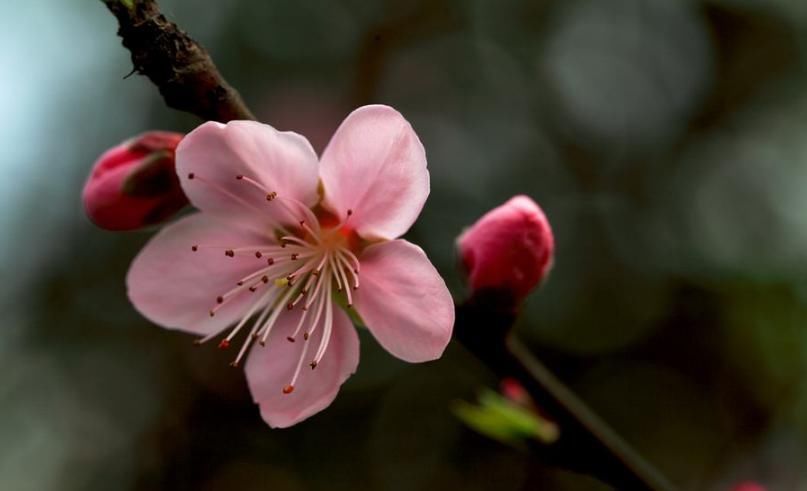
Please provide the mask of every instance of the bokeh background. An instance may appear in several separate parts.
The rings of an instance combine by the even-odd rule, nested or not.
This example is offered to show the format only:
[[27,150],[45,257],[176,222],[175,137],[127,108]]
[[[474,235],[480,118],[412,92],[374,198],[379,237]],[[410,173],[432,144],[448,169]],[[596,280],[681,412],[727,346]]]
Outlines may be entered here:
[[[775,490],[807,489],[807,142],[807,3],[802,0],[598,0],[234,1],[163,0],[163,11],[208,47],[221,70],[263,121],[307,135],[320,152],[343,117],[355,106],[373,101],[395,105],[412,123],[427,148],[433,192],[410,238],[424,247],[459,298],[464,294],[452,242],[464,226],[516,193],[527,193],[545,208],[558,238],[556,265],[548,284],[530,298],[518,326],[519,334],[550,367],[648,459],[684,489],[720,490],[752,478]],[[488,440],[464,427],[450,411],[450,405],[497,381],[458,345],[438,362],[410,367],[388,356],[363,332],[361,366],[330,409],[290,430],[270,431],[250,401],[241,372],[228,368],[229,354],[192,346],[190,337],[149,325],[127,302],[123,280],[130,260],[154,230],[116,235],[94,228],[83,215],[78,194],[94,158],[111,145],[147,129],[190,131],[199,121],[165,108],[154,86],[130,72],[129,54],[118,43],[115,20],[98,0],[0,2],[0,96],[3,108],[0,163],[0,490],[431,490],[608,489],[591,479],[548,468],[525,452]]]

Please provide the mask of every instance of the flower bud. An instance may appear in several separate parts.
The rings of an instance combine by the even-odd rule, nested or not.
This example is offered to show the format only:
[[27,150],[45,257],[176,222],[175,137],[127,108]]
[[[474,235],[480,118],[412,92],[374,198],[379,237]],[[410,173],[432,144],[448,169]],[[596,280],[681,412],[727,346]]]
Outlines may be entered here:
[[82,198],[87,215],[97,226],[109,230],[132,230],[163,221],[185,206],[188,201],[181,188],[175,169],[175,150],[183,135],[178,133],[151,130],[106,151],[95,163],[83,190]]
[[456,242],[463,266],[467,273],[468,282],[474,293],[484,290],[506,295],[515,307],[535,287],[545,278],[553,263],[554,239],[550,226],[543,212],[537,204],[527,196],[519,195],[487,213],[472,226],[464,231]]
[[746,481],[738,484],[731,488],[731,491],[766,491],[766,488],[756,482],[752,481]]

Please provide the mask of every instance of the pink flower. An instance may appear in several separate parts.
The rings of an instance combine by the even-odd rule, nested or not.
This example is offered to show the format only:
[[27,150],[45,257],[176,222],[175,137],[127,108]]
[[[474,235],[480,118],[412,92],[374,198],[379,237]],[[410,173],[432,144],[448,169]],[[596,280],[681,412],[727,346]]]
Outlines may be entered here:
[[545,278],[552,266],[554,247],[554,239],[548,220],[538,205],[527,196],[519,195],[487,213],[461,234],[456,242],[463,265],[467,272],[469,285],[475,292],[488,289],[507,292],[517,304],[536,286]]
[[288,427],[326,408],[334,399],[342,383],[356,370],[359,358],[358,337],[347,314],[338,305],[355,310],[381,345],[394,356],[412,363],[439,358],[450,340],[454,319],[453,301],[441,277],[420,248],[398,237],[407,231],[421,211],[430,189],[424,149],[409,123],[393,108],[377,105],[359,108],[344,120],[319,161],[305,137],[255,122],[205,123],[189,134],[177,148],[177,171],[188,198],[201,211],[166,227],[149,242],[132,263],[127,279],[130,300],[145,317],[163,326],[200,335],[202,343],[231,328],[219,345],[226,348],[243,333],[234,366],[249,352],[246,368],[248,385],[265,421],[273,427]]
[[183,134],[151,130],[106,151],[95,163],[83,190],[82,197],[87,216],[98,226],[108,230],[132,230],[163,221],[188,203],[175,173],[174,162],[175,150],[182,138]]

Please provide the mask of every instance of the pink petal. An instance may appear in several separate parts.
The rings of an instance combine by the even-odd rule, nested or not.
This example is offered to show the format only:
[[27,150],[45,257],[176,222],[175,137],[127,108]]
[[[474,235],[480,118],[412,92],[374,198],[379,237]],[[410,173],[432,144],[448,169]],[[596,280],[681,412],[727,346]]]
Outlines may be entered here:
[[[318,166],[316,153],[305,138],[293,132],[279,132],[271,126],[251,121],[233,121],[226,124],[211,122],[204,123],[186,136],[177,148],[176,155],[177,172],[184,191],[193,205],[203,211],[232,220],[246,221],[259,229],[271,225],[271,220],[289,221],[287,213],[279,201],[269,202],[266,198],[268,193],[276,192],[280,198],[293,199],[310,206],[317,202]],[[245,180],[236,179],[240,175],[258,182],[260,187],[252,186]],[[302,215],[291,220],[303,219]]]
[[[238,280],[263,266],[262,262],[253,256],[242,256],[228,257],[223,253],[226,248],[262,243],[267,241],[244,229],[239,229],[198,212],[165,227],[149,241],[133,261],[126,279],[129,298],[139,312],[153,322],[169,329],[177,329],[201,335],[207,335],[221,330],[240,318],[258,293],[245,292],[226,303],[217,311],[215,317],[210,317],[209,310],[218,304],[216,298],[236,286]],[[210,245],[223,247],[214,249],[205,248]],[[191,250],[194,245],[200,246],[196,252]]]
[[[301,314],[300,309],[283,313],[273,328],[265,347],[253,346],[245,367],[247,380],[253,399],[260,407],[262,417],[271,427],[282,428],[291,426],[313,415],[329,406],[335,398],[341,385],[355,372],[359,361],[359,340],[351,321],[341,309],[334,308],[333,329],[327,350],[314,371],[308,365],[312,360],[322,338],[323,329],[321,324],[306,342],[300,335],[293,344],[286,339],[294,330]],[[305,343],[309,343],[300,374],[291,393],[286,394],[282,391],[291,381]]]
[[421,362],[439,358],[450,340],[454,322],[454,307],[452,298],[442,278],[424,253],[419,247],[404,240],[395,240],[370,246],[360,255],[360,288],[354,293],[354,305],[370,331],[386,350],[400,359],[411,362]]
[[408,230],[419,214],[429,193],[429,179],[424,148],[411,126],[395,109],[381,105],[363,106],[351,113],[338,128],[321,159],[320,174],[325,190],[324,205],[341,218],[346,217],[349,209],[353,212],[349,224],[361,236],[368,239],[392,239],[400,236]]

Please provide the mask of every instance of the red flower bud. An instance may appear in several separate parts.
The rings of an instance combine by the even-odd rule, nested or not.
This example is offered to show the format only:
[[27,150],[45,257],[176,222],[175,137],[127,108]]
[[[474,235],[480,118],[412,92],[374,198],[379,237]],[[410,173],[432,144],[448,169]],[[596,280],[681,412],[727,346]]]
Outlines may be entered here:
[[553,263],[554,239],[550,226],[543,212],[537,204],[527,196],[519,195],[484,215],[472,226],[463,232],[457,241],[461,261],[468,275],[468,281],[473,291],[490,290],[507,293],[516,305],[536,286],[545,278]]
[[753,481],[745,481],[734,486],[731,491],[766,491],[766,488],[759,484]]
[[175,172],[175,150],[183,135],[178,133],[151,130],[106,151],[96,162],[83,189],[82,198],[87,215],[97,226],[109,230],[132,230],[163,221],[188,203]]

